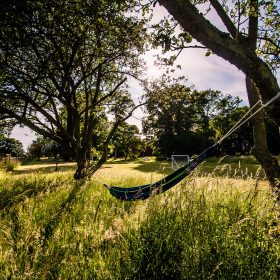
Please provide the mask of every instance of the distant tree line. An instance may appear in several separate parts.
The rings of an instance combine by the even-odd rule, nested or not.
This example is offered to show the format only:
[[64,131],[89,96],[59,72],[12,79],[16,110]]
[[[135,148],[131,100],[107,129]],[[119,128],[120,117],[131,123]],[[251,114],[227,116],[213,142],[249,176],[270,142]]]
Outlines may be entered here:
[[[143,126],[145,134],[154,135],[154,145],[159,156],[168,157],[173,154],[187,154],[191,155],[198,154],[221,138],[236,122],[242,118],[249,108],[246,106],[240,107],[241,99],[228,95],[224,95],[218,91],[210,90],[199,91],[192,87],[188,87],[178,80],[171,80],[164,76],[161,80],[154,84],[151,90],[145,94],[145,98],[147,102],[146,110],[147,116],[143,122]],[[241,126],[237,131],[224,141],[221,147],[221,155],[246,155],[250,154],[253,144],[253,139],[252,124],[250,121]],[[270,119],[266,117],[265,122],[267,130],[269,146],[273,154],[280,154],[280,146],[279,127]]]
[[[139,128],[135,125],[131,125],[125,122],[119,126],[119,128],[114,136],[110,142],[108,146],[109,149],[108,156],[114,158],[135,159],[140,156],[151,155],[151,152],[147,151],[147,142],[141,138]],[[40,158],[45,157],[56,160],[65,160],[63,161],[75,160],[70,152],[66,149],[59,143],[52,140],[38,135],[38,136],[31,144],[28,148],[27,155],[30,159],[35,159],[40,160]],[[95,131],[95,136],[91,140],[91,144],[92,148],[91,153],[91,160],[95,161],[99,159],[102,155],[103,144],[104,138],[108,132],[110,126],[108,123],[108,127],[104,126],[97,131]]]
[[[192,156],[199,153],[220,139],[249,109],[247,106],[240,107],[241,99],[228,95],[224,95],[218,91],[210,90],[199,91],[192,87],[186,86],[178,80],[172,80],[165,77],[153,84],[145,96],[146,106],[146,116],[143,120],[143,130],[145,138],[141,137],[138,127],[125,122],[121,124],[108,145],[108,156],[114,158],[134,159],[139,157],[153,154],[162,157],[169,157],[173,154],[187,154]],[[222,143],[220,155],[250,155],[253,144],[252,124],[250,120]],[[72,153],[59,143],[51,139],[39,135],[28,148],[28,157],[35,159],[39,159],[44,156],[57,160],[61,159],[66,161],[74,160]],[[102,156],[103,144],[110,129],[110,122],[104,115],[102,121],[97,125],[91,139],[91,160],[97,160]],[[280,140],[278,127],[270,118],[266,117],[265,121],[267,132],[267,138],[271,153],[275,155],[280,154]],[[4,154],[9,153],[14,156],[23,154],[22,144],[18,141],[9,137],[5,137],[0,140],[0,153]]]
[[[147,103],[145,107],[147,114],[143,121],[143,130],[145,138],[141,137],[138,127],[125,122],[121,124],[108,145],[108,156],[114,158],[134,159],[140,156],[155,155],[162,157],[169,157],[173,154],[184,154],[193,155],[199,153],[217,141],[239,120],[243,117],[249,108],[246,106],[240,107],[241,99],[228,95],[224,95],[218,91],[210,90],[199,91],[192,87],[187,87],[178,80],[172,80],[164,77],[159,81],[153,84],[150,90],[146,92],[145,98]],[[28,148],[27,154],[29,158],[36,159],[47,157],[56,160],[61,159],[65,161],[75,160],[71,152],[58,142],[39,135]],[[223,142],[220,153],[222,155],[250,155],[253,143],[252,123],[249,121]],[[91,160],[98,160],[102,155],[104,142],[111,126],[108,118],[104,115],[102,121],[96,126],[91,139]],[[21,142],[13,138],[3,136],[0,140],[0,155],[24,156],[24,150]],[[270,150],[274,155],[280,154],[280,140],[278,126],[267,116],[265,120]]]

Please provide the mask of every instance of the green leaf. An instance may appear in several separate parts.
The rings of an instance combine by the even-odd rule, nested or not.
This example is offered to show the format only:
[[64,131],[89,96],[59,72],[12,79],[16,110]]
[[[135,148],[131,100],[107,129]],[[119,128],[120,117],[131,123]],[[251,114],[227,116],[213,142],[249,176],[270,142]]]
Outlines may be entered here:
[[208,49],[205,55],[206,56],[210,56],[212,53],[212,51]]

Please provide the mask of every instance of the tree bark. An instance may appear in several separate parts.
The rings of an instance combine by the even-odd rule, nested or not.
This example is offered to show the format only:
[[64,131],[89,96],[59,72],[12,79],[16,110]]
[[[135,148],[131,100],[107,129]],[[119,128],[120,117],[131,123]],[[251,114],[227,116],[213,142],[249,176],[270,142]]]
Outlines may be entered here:
[[[159,0],[158,2],[165,7],[172,16],[177,20],[184,30],[191,34],[193,37],[216,54],[233,64],[246,75],[246,84],[249,101],[252,107],[258,101],[260,96],[265,103],[279,92],[279,87],[276,79],[266,64],[255,53],[257,37],[258,21],[257,15],[249,15],[249,31],[248,38],[239,33],[227,15],[218,1],[214,0],[210,1],[230,33],[224,33],[209,22],[198,10],[190,0]],[[280,172],[280,168],[276,159],[272,156],[267,147],[266,132],[263,117],[263,112],[261,112],[253,119],[254,145],[252,152],[265,171],[267,177],[272,187],[277,199],[280,200],[280,188],[279,184]],[[272,119],[280,126],[280,98],[268,107],[267,110]],[[249,5],[257,10],[258,8],[258,1],[254,0]]]
[[82,150],[84,149],[79,149],[76,154],[76,158],[77,166],[76,173],[75,171],[74,178],[75,180],[79,180],[86,177],[87,159],[87,151]]
[[[191,34],[194,38],[212,51],[217,55],[228,61],[234,65],[253,81],[259,92],[263,101],[266,102],[269,100],[279,92],[279,87],[276,79],[265,62],[264,62],[253,52],[248,48],[246,42],[247,38],[244,37],[238,41],[230,37],[230,34],[223,32],[213,25],[201,14],[190,0],[159,0],[158,2],[165,7],[168,11],[179,23],[184,30]],[[266,108],[272,119],[280,126],[280,98]]]
[[[261,111],[255,115],[252,120],[253,122],[254,146],[252,149],[252,153],[256,158],[263,168],[277,200],[280,201],[280,168],[277,159],[274,157],[272,155],[268,149],[267,143],[266,130],[264,122],[264,113]],[[255,105],[259,100],[259,96],[257,91],[254,85],[247,76],[246,81],[246,85],[248,96],[249,102],[251,107]],[[255,110],[259,109],[261,105],[256,106]]]

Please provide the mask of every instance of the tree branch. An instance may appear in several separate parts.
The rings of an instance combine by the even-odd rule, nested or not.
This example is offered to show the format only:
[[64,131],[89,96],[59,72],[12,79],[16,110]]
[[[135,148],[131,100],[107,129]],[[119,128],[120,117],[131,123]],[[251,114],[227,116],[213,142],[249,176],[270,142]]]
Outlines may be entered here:
[[[279,93],[279,87],[276,79],[267,65],[261,58],[257,57],[256,53],[249,51],[247,46],[245,46],[230,38],[229,34],[223,32],[216,27],[200,14],[194,4],[192,4],[190,0],[158,0],[179,23],[183,29],[189,33],[197,40],[207,47],[216,54],[233,64],[252,80],[253,80],[259,90],[263,100],[266,102]],[[275,101],[268,109],[273,119],[280,125],[280,119],[279,115],[280,105],[280,101]]]
[[111,92],[101,98],[96,102],[97,105],[101,103],[106,99],[112,96],[118,89],[127,79],[128,78],[125,78],[119,82],[115,87],[114,89],[110,91]]
[[258,0],[250,0],[249,3],[249,14],[248,33],[248,45],[252,51],[255,51],[257,42],[258,28]]
[[8,114],[10,117],[15,119],[19,121],[19,123],[23,124],[30,128],[36,132],[42,135],[54,140],[54,141],[61,142],[61,138],[57,137],[55,134],[51,133],[48,132],[35,125],[32,121],[22,117],[15,113],[11,110],[4,107],[0,105],[0,112],[6,114]]
[[227,14],[222,6],[218,0],[209,0],[212,5],[216,11],[218,15],[222,21],[233,38],[236,39],[239,37],[237,36],[241,36],[238,31],[234,24],[230,18]]

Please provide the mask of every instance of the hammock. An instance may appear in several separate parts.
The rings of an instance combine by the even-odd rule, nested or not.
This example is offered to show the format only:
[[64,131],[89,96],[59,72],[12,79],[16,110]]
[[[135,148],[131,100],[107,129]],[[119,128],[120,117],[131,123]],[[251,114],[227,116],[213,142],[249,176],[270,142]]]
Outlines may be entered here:
[[218,149],[219,144],[217,143],[211,147],[207,149],[194,159],[177,170],[173,172],[164,178],[156,182],[149,184],[132,187],[127,188],[115,186],[111,186],[104,184],[105,187],[110,191],[111,195],[121,200],[131,201],[134,200],[143,200],[155,195],[162,193],[168,190],[184,179],[188,175],[205,159],[211,156],[215,155]]
[[[146,199],[154,195],[165,192],[174,186],[181,181],[188,175],[205,159],[216,154],[219,147],[222,142],[223,141],[240,127],[255,115],[266,107],[280,97],[280,92],[272,98],[263,105],[261,99],[252,107],[247,112],[220,140],[211,147],[207,149],[194,159],[177,170],[170,174],[164,178],[154,183],[132,187],[127,188],[116,186],[110,186],[104,183],[104,185],[109,191],[111,195],[121,200],[129,201]],[[253,111],[259,104],[261,106],[253,112]],[[250,115],[248,114],[253,113]]]

